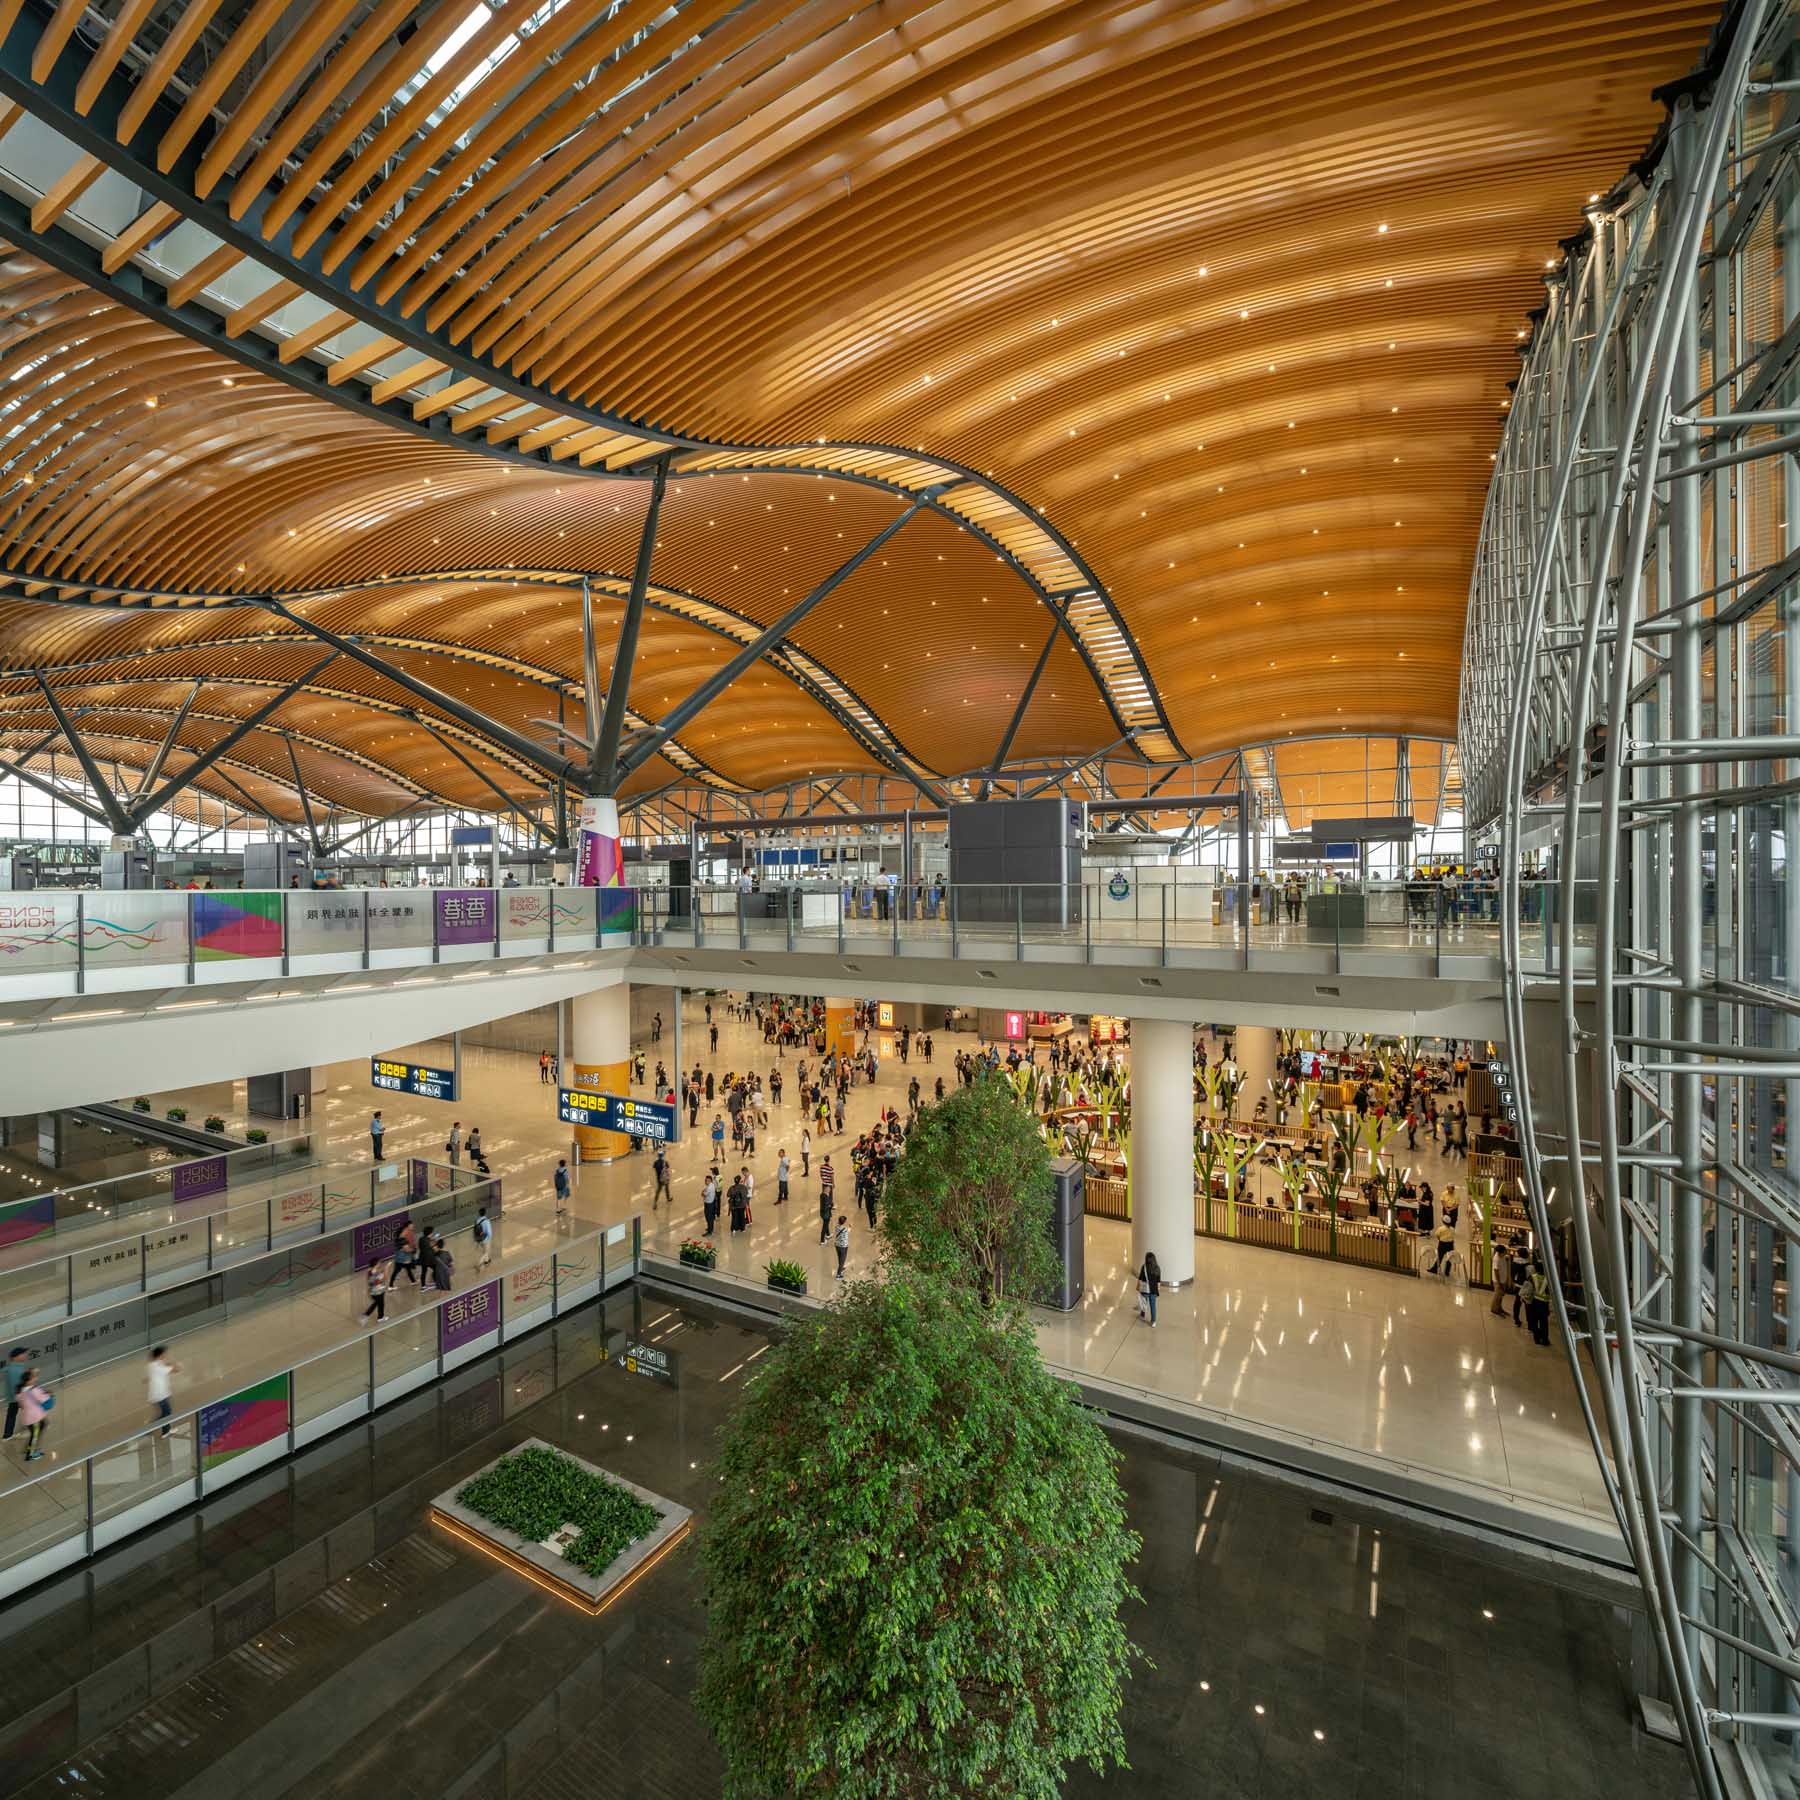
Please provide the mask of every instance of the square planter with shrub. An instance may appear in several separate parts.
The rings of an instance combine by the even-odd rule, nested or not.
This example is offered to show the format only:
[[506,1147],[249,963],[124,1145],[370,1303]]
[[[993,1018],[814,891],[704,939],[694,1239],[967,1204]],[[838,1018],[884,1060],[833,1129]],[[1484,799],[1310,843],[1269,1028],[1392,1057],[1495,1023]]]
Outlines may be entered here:
[[716,1247],[703,1241],[685,1240],[680,1247],[679,1260],[682,1264],[710,1270],[715,1267],[717,1255]]
[[765,1267],[768,1287],[775,1291],[792,1295],[803,1296],[807,1293],[808,1273],[805,1267],[798,1262],[784,1259],[773,1259]]

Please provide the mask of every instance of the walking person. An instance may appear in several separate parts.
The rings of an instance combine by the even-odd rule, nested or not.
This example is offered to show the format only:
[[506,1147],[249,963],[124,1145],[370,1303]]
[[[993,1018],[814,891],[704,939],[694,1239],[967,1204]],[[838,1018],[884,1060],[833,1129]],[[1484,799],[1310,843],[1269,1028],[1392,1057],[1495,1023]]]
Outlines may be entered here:
[[371,1114],[370,1131],[373,1159],[377,1164],[383,1160],[383,1141],[385,1129],[381,1112],[378,1108]]
[[408,1222],[402,1226],[395,1242],[393,1260],[393,1275],[391,1285],[396,1287],[402,1274],[408,1275],[415,1285],[420,1285],[420,1276],[418,1268],[419,1254],[412,1225]]
[[659,1044],[662,1035],[663,1023],[660,1010],[653,1016],[651,1037],[653,1046]]
[[1155,1328],[1161,1277],[1160,1267],[1154,1252],[1147,1252],[1138,1274],[1138,1287],[1140,1314],[1146,1316],[1150,1327]]
[[20,1411],[19,1394],[29,1372],[28,1351],[25,1346],[16,1346],[10,1353],[5,1366],[5,1389],[6,1411],[3,1437],[10,1440],[14,1435]]
[[445,1144],[445,1151],[451,1166],[455,1168],[460,1166],[462,1139],[460,1120],[453,1120],[451,1128]]
[[718,1047],[718,1025],[712,1022],[709,1026],[709,1040],[711,1053],[716,1054]]
[[370,1265],[367,1274],[367,1289],[369,1303],[363,1315],[364,1323],[373,1314],[379,1320],[385,1320],[385,1308],[389,1285],[388,1273],[385,1263],[378,1261]]
[[20,1420],[26,1427],[26,1445],[25,1462],[40,1460],[45,1453],[39,1448],[48,1414],[55,1404],[54,1398],[39,1382],[39,1370],[34,1366],[27,1371],[19,1392]]
[[835,1174],[828,1154],[822,1158],[819,1180],[819,1210],[821,1221],[820,1244],[827,1242],[830,1234],[830,1223],[834,1209]]
[[538,1059],[540,1078],[540,1085],[549,1085],[550,1079],[550,1066],[551,1060],[548,1050],[542,1050]]
[[1445,1261],[1455,1258],[1455,1229],[1447,1213],[1435,1229],[1436,1253],[1431,1271],[1435,1274],[1442,1272]]
[[466,1148],[472,1169],[485,1177],[490,1175],[491,1171],[482,1146],[479,1126],[475,1125],[470,1128],[466,1142]]
[[567,1215],[570,1192],[570,1182],[566,1157],[558,1160],[554,1176],[555,1210],[557,1219],[562,1219]]
[[652,1206],[655,1211],[662,1196],[667,1195],[672,1200],[672,1192],[669,1179],[669,1168],[665,1148],[658,1143],[653,1163],[654,1185]]
[[846,1260],[850,1244],[850,1235],[848,1215],[839,1215],[833,1241],[836,1253],[836,1279],[844,1280]]
[[472,1235],[479,1252],[477,1267],[487,1267],[492,1257],[492,1223],[485,1207],[482,1206],[474,1223]]
[[1526,1321],[1534,1342],[1547,1348],[1550,1344],[1549,1325],[1549,1281],[1541,1260],[1534,1259],[1524,1285]]
[[[168,1360],[166,1347],[158,1345],[152,1349],[147,1369],[147,1400],[153,1410],[153,1422],[157,1419],[168,1421],[172,1411],[172,1377],[180,1371],[179,1366]],[[165,1422],[159,1435],[168,1437],[171,1427]]]

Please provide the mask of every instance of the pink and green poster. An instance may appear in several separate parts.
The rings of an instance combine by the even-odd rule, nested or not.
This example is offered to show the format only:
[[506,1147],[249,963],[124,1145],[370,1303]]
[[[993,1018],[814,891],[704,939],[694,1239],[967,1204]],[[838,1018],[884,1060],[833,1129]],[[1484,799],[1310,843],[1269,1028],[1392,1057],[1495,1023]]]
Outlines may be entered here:
[[284,1373],[201,1409],[199,1416],[201,1464],[204,1473],[286,1433],[289,1415],[289,1375]]
[[194,954],[197,961],[217,961],[251,958],[279,957],[282,952],[282,893],[215,893],[207,891],[195,894],[193,916]]

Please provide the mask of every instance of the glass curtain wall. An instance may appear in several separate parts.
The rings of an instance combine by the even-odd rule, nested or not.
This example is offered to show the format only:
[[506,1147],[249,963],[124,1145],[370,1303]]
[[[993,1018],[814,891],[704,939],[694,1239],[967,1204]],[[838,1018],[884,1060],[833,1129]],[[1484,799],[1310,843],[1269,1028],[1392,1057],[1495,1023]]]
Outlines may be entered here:
[[[1588,1383],[1589,1418],[1619,1520],[1652,1607],[1664,1695],[1677,1710],[1701,1792],[1800,1795],[1800,1296],[1800,1199],[1787,1149],[1789,1112],[1800,1091],[1800,918],[1785,870],[1790,827],[1800,828],[1800,477],[1800,67],[1791,6],[1751,0],[1726,15],[1703,78],[1670,91],[1666,128],[1630,175],[1587,207],[1587,229],[1554,270],[1508,413],[1471,590],[1460,731],[1471,821],[1498,834],[1506,896],[1509,1046],[1531,1203],[1543,1236],[1566,1232],[1554,1298],[1573,1357],[1583,1337],[1600,1377]],[[1557,946],[1551,982],[1523,967],[1516,924],[1523,871],[1547,878]]]

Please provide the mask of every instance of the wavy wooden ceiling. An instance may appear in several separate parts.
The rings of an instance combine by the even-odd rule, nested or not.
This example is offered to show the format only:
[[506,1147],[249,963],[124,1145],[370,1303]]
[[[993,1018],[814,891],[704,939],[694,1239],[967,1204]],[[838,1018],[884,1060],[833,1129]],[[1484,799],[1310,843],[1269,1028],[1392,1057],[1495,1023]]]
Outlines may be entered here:
[[[71,158],[0,262],[0,559],[0,742],[15,749],[52,727],[33,669],[115,745],[150,745],[195,678],[208,685],[180,742],[199,751],[317,655],[292,626],[229,600],[270,591],[519,730],[557,708],[581,729],[578,572],[596,576],[614,630],[649,485],[620,475],[677,446],[630,707],[648,723],[927,488],[942,496],[798,629],[786,660],[752,672],[636,778],[645,789],[689,769],[734,789],[904,757],[939,775],[983,767],[1050,627],[1046,593],[1071,607],[1015,756],[1094,752],[1133,725],[1152,759],[1292,735],[1453,732],[1466,578],[1519,331],[1557,244],[1654,129],[1653,86],[1692,67],[1716,9],[1683,0],[1549,0],[1543,4],[976,0],[870,8],[847,0],[527,3],[320,0],[311,7],[113,0],[91,9],[14,0],[0,11],[31,69],[18,103],[47,115],[58,75],[106,140]],[[344,658],[239,749],[279,785],[289,728],[334,804],[380,811],[423,793],[490,805],[494,794],[408,715],[422,711],[510,795],[531,797],[529,770]],[[151,268],[172,304],[213,306],[240,342],[260,334],[343,390],[438,421],[436,438],[405,434],[101,296],[33,254],[136,167],[160,186],[104,246],[105,268]],[[159,239],[184,219],[254,233],[177,267]],[[102,611],[94,585],[188,604]]]

